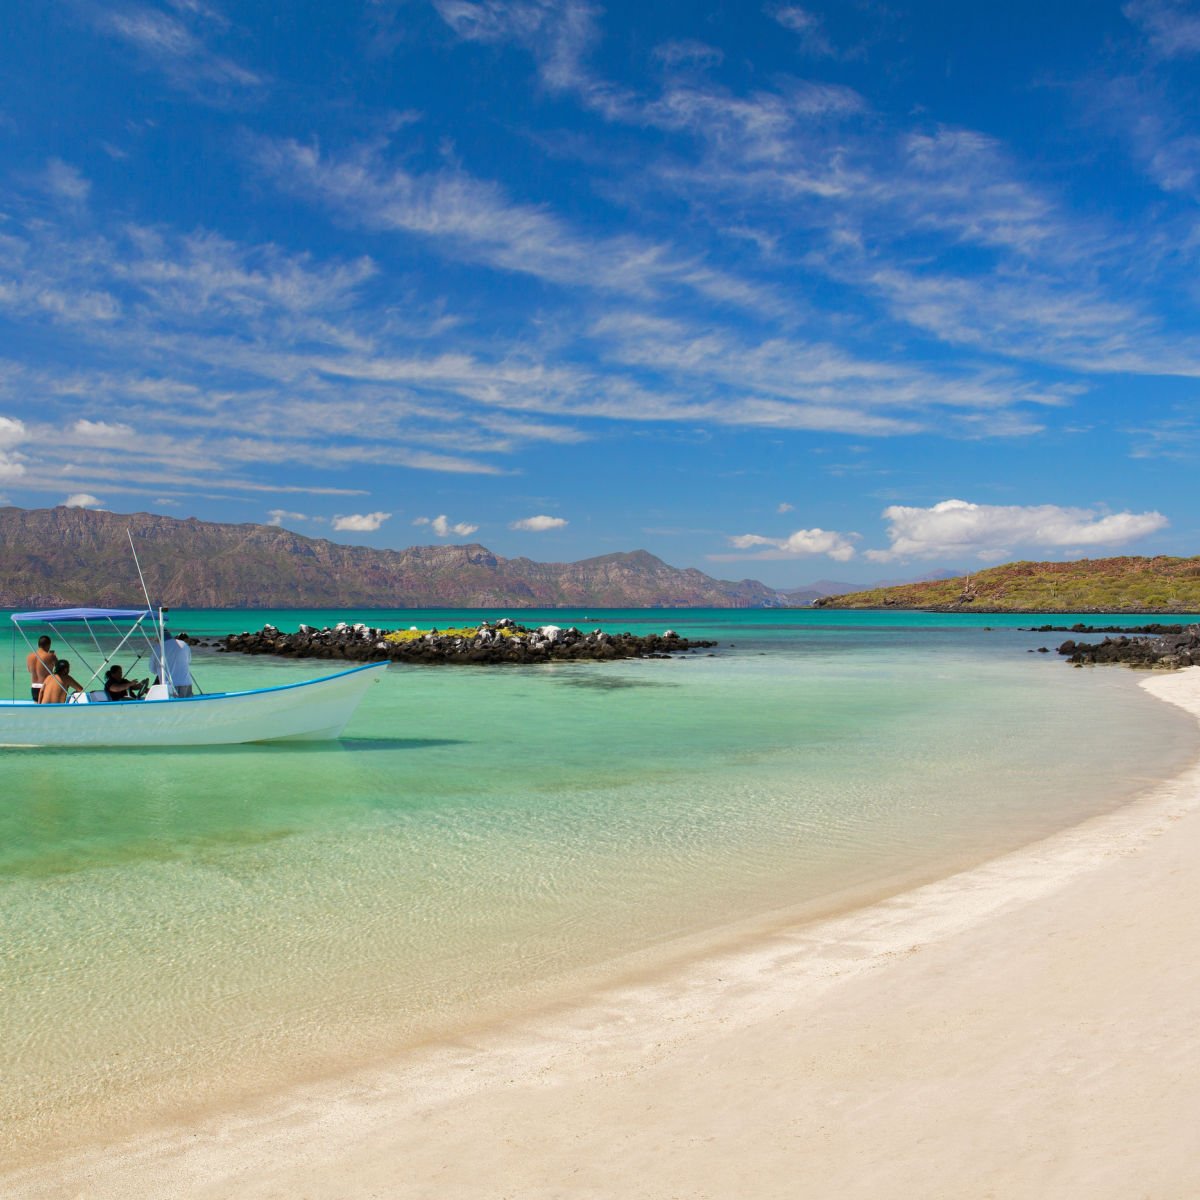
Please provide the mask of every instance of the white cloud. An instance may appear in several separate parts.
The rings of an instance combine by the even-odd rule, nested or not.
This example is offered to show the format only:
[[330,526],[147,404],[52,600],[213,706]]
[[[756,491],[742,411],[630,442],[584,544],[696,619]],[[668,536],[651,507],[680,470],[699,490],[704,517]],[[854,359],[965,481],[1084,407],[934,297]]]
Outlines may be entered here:
[[544,515],[537,515],[511,522],[509,528],[515,530],[540,532],[564,527],[569,523],[566,519]]
[[21,460],[23,456],[10,452],[0,451],[0,480],[6,480],[11,482],[25,475],[27,468]]
[[1159,512],[1106,514],[1094,510],[1046,505],[1024,506],[988,506],[951,498],[929,508],[892,506],[884,510],[883,517],[889,524],[889,549],[866,551],[868,560],[883,562],[913,558],[958,557],[973,555],[984,561],[997,561],[1011,556],[1014,547],[1025,546],[1059,550],[1122,544],[1164,529],[1170,522]]
[[5,449],[13,447],[27,440],[30,435],[24,422],[18,419],[0,415],[0,449]]
[[761,547],[770,547],[744,557],[752,559],[776,559],[820,555],[825,555],[836,561],[845,562],[853,558],[856,552],[853,543],[860,535],[853,533],[846,534],[814,528],[797,530],[786,538],[778,539],[752,534],[732,536],[728,539],[732,545],[743,550]]
[[794,507],[792,504],[785,502],[780,502],[776,510],[778,514],[785,514],[788,512],[793,511]]
[[480,526],[464,522],[451,524],[448,517],[444,514],[431,518],[420,517],[413,520],[413,525],[429,525],[437,536],[443,538],[457,536],[466,537],[476,532]]
[[150,502],[156,507],[179,507],[180,501],[166,497],[156,497]]
[[366,514],[356,514],[334,517],[332,524],[333,529],[337,531],[370,532],[378,530],[384,521],[390,518],[392,514],[384,512],[374,512]]
[[[269,525],[278,527],[283,525],[284,521],[309,521],[310,517],[303,513],[276,508],[269,511]],[[342,518],[346,520],[365,520],[369,518]],[[335,528],[357,528],[352,526],[339,526],[335,524]],[[372,514],[369,516],[384,516],[384,514]],[[378,528],[380,524],[376,523],[372,528]]]
[[70,508],[102,508],[104,502],[93,495],[83,492],[70,494],[63,502],[63,506]]

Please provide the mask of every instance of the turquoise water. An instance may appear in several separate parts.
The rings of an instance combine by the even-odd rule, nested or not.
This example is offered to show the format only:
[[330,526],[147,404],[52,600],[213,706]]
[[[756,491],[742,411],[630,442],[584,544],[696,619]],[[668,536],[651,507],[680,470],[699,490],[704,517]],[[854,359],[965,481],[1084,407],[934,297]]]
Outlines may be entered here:
[[[5,803],[0,809],[0,1070],[5,1137],[27,1148],[147,1121],[368,1060],[525,1006],[569,995],[618,969],[667,957],[682,938],[708,936],[781,910],[818,911],[901,887],[1012,848],[1121,803],[1192,758],[1195,739],[1190,717],[1146,697],[1126,669],[1075,669],[1033,650],[1062,636],[1021,632],[1039,617],[738,611],[588,613],[590,626],[713,637],[722,644],[712,657],[521,668],[391,668],[337,744],[146,751],[0,751]],[[347,619],[388,626],[451,625],[473,614],[469,613],[186,613],[176,625],[196,635]],[[199,652],[193,666],[205,690],[259,686],[312,676],[325,666]],[[521,620],[583,623],[584,613],[517,614]]]

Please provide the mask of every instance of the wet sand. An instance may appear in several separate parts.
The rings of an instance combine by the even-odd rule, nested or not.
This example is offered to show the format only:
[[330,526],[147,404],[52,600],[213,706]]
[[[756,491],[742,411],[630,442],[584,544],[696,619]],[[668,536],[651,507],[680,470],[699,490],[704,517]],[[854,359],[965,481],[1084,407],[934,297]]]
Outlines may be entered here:
[[[1200,1194],[1195,1126],[1200,1107],[1200,872],[1200,765],[1128,806],[991,863],[843,916],[790,929],[647,981],[598,993],[585,1004],[530,1016],[457,1044],[432,1046],[374,1070],[294,1091],[259,1106],[38,1167],[3,1180],[5,1195],[32,1197],[306,1197],[800,1197],[1182,1197]],[[1146,679],[1149,692],[1200,717],[1200,668]]]

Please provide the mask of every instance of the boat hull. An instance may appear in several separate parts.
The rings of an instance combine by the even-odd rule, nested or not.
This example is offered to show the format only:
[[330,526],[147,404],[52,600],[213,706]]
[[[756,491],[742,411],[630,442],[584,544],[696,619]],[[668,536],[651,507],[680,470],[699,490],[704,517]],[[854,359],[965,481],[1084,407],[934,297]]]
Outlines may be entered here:
[[27,701],[0,701],[0,746],[118,747],[227,745],[252,742],[329,740],[338,738],[368,689],[380,681],[388,665],[383,661],[311,681],[258,690],[170,699],[103,703],[40,705]]

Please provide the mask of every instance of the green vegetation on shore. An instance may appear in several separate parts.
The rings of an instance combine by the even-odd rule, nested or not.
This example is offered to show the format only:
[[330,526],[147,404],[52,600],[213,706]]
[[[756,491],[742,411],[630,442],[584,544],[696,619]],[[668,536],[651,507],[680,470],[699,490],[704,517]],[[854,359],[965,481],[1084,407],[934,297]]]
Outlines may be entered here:
[[950,579],[871,589],[817,600],[813,607],[843,609],[896,607],[906,609],[1053,612],[1200,612],[1200,557],[1176,558],[1162,556],[1084,559],[1068,562],[1015,562]]

